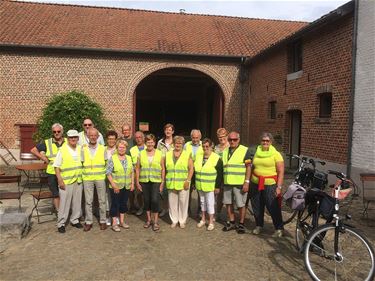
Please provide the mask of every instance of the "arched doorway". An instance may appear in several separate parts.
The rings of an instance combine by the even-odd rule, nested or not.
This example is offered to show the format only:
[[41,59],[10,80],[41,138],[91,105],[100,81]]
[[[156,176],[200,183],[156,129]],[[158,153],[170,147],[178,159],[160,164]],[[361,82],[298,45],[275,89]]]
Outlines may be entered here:
[[138,85],[135,91],[135,115],[134,124],[137,130],[140,123],[148,123],[149,131],[161,137],[163,133],[163,126],[167,123],[171,123],[175,126],[177,134],[188,136],[191,129],[196,128],[200,129],[204,137],[214,137],[216,133],[217,128],[221,127],[223,122],[223,96],[221,88],[216,81],[207,75],[199,71],[186,68],[167,68],[153,72],[142,80]]

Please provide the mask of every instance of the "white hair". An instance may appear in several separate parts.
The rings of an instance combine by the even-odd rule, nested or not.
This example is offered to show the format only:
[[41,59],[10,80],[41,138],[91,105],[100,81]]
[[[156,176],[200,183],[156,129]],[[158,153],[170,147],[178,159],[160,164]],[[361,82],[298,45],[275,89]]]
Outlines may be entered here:
[[191,136],[195,133],[200,134],[198,135],[202,136],[201,131],[198,129],[195,129],[191,130],[190,136]]
[[52,131],[54,129],[52,128],[59,127],[63,132],[63,126],[59,123],[54,123],[51,127]]

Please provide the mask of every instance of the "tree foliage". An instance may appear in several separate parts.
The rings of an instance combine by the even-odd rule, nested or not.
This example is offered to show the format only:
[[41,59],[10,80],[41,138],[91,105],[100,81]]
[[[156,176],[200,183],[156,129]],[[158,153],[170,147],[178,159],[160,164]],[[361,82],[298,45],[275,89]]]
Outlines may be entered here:
[[102,107],[97,103],[92,100],[82,92],[72,91],[56,95],[55,95],[42,111],[42,114],[37,123],[38,127],[38,132],[34,135],[34,139],[37,141],[51,137],[51,126],[55,123],[63,124],[65,136],[68,130],[75,129],[78,131],[82,131],[82,123],[85,118],[90,118],[93,122],[98,130],[104,135],[111,124],[109,120],[105,119]]

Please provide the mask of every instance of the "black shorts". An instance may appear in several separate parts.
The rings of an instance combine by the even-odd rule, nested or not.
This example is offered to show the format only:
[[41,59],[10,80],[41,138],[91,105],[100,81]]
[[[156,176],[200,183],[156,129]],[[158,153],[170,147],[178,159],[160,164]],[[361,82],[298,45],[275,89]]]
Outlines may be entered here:
[[56,175],[48,174],[47,175],[48,185],[53,197],[56,198],[60,197],[59,196],[59,194],[58,181]]

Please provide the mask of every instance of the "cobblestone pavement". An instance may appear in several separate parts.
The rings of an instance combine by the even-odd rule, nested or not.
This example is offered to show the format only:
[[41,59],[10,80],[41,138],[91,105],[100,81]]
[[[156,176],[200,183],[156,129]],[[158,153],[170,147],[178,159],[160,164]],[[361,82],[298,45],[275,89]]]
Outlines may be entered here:
[[[287,225],[285,237],[276,240],[271,237],[273,230],[270,219],[267,215],[264,234],[256,237],[249,232],[254,226],[254,220],[247,214],[246,226],[247,234],[239,235],[234,230],[227,233],[221,232],[221,223],[216,223],[216,229],[211,232],[196,227],[197,221],[190,218],[186,229],[170,229],[168,218],[162,218],[160,231],[156,233],[149,229],[143,229],[144,216],[126,215],[126,221],[132,228],[116,233],[109,229],[101,231],[96,223],[91,231],[86,233],[68,225],[66,234],[57,233],[54,216],[44,216],[45,222],[38,225],[34,216],[31,232],[22,240],[12,239],[8,241],[6,250],[0,254],[0,280],[7,280],[198,280],[310,280],[304,268],[302,256],[294,249],[294,223]],[[358,202],[353,211],[354,221],[365,233],[371,242],[375,240],[374,220],[361,220],[360,210],[361,206]],[[28,190],[24,195],[23,205],[27,205],[29,210],[32,203]],[[375,218],[373,210],[369,216]],[[226,218],[223,210],[222,217]]]

